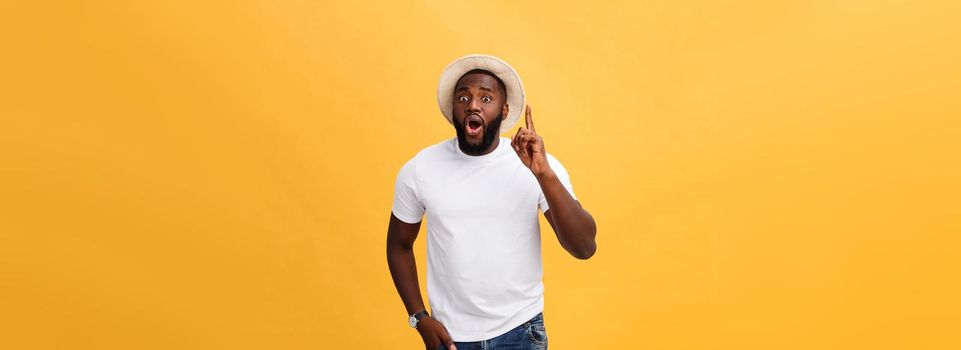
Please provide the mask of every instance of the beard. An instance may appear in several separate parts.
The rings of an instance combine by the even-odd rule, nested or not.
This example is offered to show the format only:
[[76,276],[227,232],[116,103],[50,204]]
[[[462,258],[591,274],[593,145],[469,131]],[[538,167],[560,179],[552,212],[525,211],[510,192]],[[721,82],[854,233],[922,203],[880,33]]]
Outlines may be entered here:
[[499,113],[495,120],[488,124],[483,131],[482,141],[477,144],[472,144],[467,140],[466,135],[465,126],[461,123],[457,121],[457,118],[453,118],[458,140],[458,145],[463,152],[468,155],[480,155],[490,147],[496,137],[498,137],[502,119],[504,113]]

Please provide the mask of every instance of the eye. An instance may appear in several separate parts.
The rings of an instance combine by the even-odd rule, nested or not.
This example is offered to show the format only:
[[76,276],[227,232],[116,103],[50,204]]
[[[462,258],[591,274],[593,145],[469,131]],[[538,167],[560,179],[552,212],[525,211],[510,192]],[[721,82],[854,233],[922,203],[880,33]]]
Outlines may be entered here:
[[458,96],[458,101],[463,102],[467,102],[468,100],[469,99],[465,96],[460,96],[459,98]]
[[484,96],[483,98],[482,96],[482,101],[487,102],[491,102],[492,100],[493,99],[489,96]]

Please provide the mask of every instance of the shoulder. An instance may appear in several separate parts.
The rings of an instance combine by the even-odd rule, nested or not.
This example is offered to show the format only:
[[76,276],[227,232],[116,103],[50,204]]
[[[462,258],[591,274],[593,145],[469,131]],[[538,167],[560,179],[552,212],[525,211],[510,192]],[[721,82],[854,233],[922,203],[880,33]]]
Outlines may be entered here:
[[558,166],[563,167],[560,161],[552,154],[548,152],[545,155],[547,159],[548,163],[552,168],[556,166]]
[[563,165],[561,161],[550,153],[545,153],[549,165],[552,170],[564,181],[569,181],[569,173],[567,168]]
[[557,158],[551,153],[550,152],[546,152],[545,154],[548,161],[553,162],[559,162]]

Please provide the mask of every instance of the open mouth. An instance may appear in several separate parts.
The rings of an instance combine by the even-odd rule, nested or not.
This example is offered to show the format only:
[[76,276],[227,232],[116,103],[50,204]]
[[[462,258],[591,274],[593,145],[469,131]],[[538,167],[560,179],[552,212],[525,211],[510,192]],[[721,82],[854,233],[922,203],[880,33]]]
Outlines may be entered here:
[[477,136],[482,132],[483,128],[483,119],[476,114],[471,114],[465,118],[465,126],[467,133],[467,135],[472,136]]

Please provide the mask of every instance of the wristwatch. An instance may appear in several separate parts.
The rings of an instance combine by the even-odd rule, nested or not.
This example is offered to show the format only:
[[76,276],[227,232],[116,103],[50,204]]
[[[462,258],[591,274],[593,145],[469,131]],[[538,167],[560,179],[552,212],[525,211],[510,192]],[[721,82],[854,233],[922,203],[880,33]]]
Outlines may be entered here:
[[420,320],[424,317],[430,316],[426,310],[424,310],[409,316],[409,324],[412,328],[416,328]]

